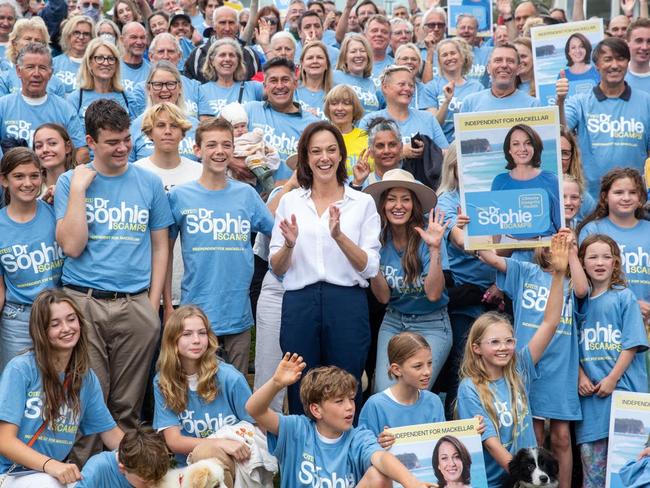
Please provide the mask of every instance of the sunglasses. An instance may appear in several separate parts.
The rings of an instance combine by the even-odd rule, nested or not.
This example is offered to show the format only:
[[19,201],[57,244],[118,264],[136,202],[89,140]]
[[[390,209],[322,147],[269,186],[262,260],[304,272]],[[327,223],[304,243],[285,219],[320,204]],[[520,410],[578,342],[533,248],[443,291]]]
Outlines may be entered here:
[[423,24],[425,27],[431,30],[438,29],[444,29],[446,26],[447,25],[443,22],[431,22]]
[[278,24],[278,20],[274,17],[262,17],[262,21],[263,20],[271,25],[275,25],[274,26]]

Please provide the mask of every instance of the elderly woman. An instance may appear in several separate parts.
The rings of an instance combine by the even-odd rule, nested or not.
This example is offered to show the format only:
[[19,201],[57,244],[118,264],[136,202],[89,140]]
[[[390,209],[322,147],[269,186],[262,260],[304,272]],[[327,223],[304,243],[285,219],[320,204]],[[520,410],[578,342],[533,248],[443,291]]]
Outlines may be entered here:
[[93,29],[94,23],[90,17],[78,15],[67,19],[63,25],[60,43],[63,53],[53,59],[53,66],[54,76],[61,80],[65,86],[66,93],[70,93],[77,88],[77,74],[80,70],[84,54],[89,43],[94,37]]
[[[49,34],[44,22],[40,17],[34,17],[27,19],[21,19],[16,22],[10,35],[6,51],[5,70],[0,77],[0,96],[21,91],[22,83],[18,77],[15,70],[16,59],[21,49],[31,42],[37,42],[42,44],[48,46],[50,42]],[[66,95],[65,86],[59,78],[54,77],[48,82],[47,93],[54,94],[63,97]]]
[[296,40],[289,32],[281,31],[273,35],[271,39],[269,59],[276,57],[284,58],[293,61],[296,50]]
[[201,120],[209,117],[218,115],[223,107],[228,104],[234,102],[261,101],[263,94],[262,83],[251,81],[245,81],[246,73],[242,49],[238,42],[229,38],[223,38],[216,41],[210,46],[203,67],[203,73],[207,80],[199,89],[198,113]]
[[[399,128],[394,120],[379,117],[375,117],[371,122],[368,128],[368,149],[367,154],[363,154],[357,166],[353,171],[352,187],[358,189],[366,188],[370,184],[381,181],[385,172],[401,167],[401,157],[403,150],[403,146]],[[372,166],[368,162],[370,157],[374,162]]]
[[134,102],[133,98],[124,90],[120,80],[120,72],[119,53],[115,45],[101,38],[95,38],[87,47],[79,74],[79,88],[68,94],[66,98],[74,108],[83,124],[86,110],[93,101],[102,98],[109,98],[115,100],[134,116],[133,108]]
[[108,19],[102,19],[95,24],[94,33],[95,31],[95,37],[99,37],[115,45],[121,51],[121,44],[120,39],[121,33],[119,29],[115,23]]
[[[147,107],[164,102],[168,102],[177,106],[183,113],[187,114],[184,97],[184,89],[180,73],[176,66],[166,61],[159,61],[151,69],[146,82]],[[132,151],[128,161],[133,162],[151,155],[154,151],[154,145],[142,128],[144,113],[134,120],[131,125],[131,135],[133,143]],[[192,127],[184,132],[184,136],[179,144],[179,155],[189,159],[196,160],[193,147],[195,129],[198,125],[198,120],[190,116],[185,117]]]
[[[414,109],[423,110],[433,107],[435,103],[435,99],[427,89],[425,84],[416,77],[420,71],[422,66],[422,58],[419,50],[415,44],[411,43],[400,45],[395,53],[395,64],[409,67],[412,72],[416,74],[414,95],[409,106]],[[385,104],[383,94],[379,97],[381,104]]]
[[0,58],[5,58],[5,51],[9,41],[9,36],[16,22],[21,16],[21,10],[15,0],[0,0],[0,18],[5,19],[0,24]]
[[326,95],[332,87],[332,70],[326,47],[321,41],[309,41],[303,48],[300,59],[300,74],[298,87],[296,91],[295,97],[303,109],[308,111],[318,118],[324,119],[323,104]]
[[366,113],[374,112],[379,109],[379,104],[376,87],[372,79],[373,61],[372,49],[369,42],[363,35],[357,34],[350,34],[345,37],[342,44],[333,78],[335,84],[347,84],[354,89],[362,104]]
[[418,143],[412,143],[411,138],[418,133],[423,136],[428,136],[432,142],[442,149],[446,149],[449,144],[435,116],[426,111],[416,110],[409,107],[414,93],[415,86],[414,75],[409,67],[392,65],[385,69],[381,77],[381,89],[387,104],[387,108],[365,116],[359,125],[366,130],[374,117],[390,118],[396,121],[401,132],[403,145],[402,158],[421,158],[425,147]]
[[[283,300],[280,336],[280,345],[283,352],[291,351],[301,355],[309,368],[332,364],[338,365],[351,373],[360,381],[370,344],[370,334],[367,299],[364,289],[368,287],[368,279],[377,275],[379,263],[379,218],[372,198],[349,187],[345,168],[346,148],[340,132],[328,122],[320,121],[307,126],[298,143],[297,179],[300,187],[287,192],[279,201],[270,247],[270,261],[274,274],[282,276],[285,293]],[[299,383],[288,388],[289,408],[291,413],[302,413],[303,409],[299,394]],[[359,389],[356,401],[362,397]]]

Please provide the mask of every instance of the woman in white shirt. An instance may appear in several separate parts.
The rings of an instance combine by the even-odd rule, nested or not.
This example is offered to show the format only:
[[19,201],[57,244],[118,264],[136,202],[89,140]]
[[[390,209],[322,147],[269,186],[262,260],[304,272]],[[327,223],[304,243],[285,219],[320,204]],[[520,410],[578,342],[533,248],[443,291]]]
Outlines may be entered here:
[[[368,287],[368,279],[377,275],[379,263],[379,242],[380,220],[372,198],[349,187],[346,183],[345,161],[347,157],[344,139],[339,131],[327,121],[311,123],[303,133],[298,144],[297,180],[300,186],[283,196],[278,206],[270,248],[271,267],[274,273],[283,277],[285,292],[282,308],[280,343],[283,352],[290,351],[302,355],[309,368],[332,364],[348,370],[360,381],[370,344],[367,298],[363,288]],[[288,391],[290,413],[303,413],[299,395],[299,384],[294,384]],[[361,399],[358,391],[357,402]]]

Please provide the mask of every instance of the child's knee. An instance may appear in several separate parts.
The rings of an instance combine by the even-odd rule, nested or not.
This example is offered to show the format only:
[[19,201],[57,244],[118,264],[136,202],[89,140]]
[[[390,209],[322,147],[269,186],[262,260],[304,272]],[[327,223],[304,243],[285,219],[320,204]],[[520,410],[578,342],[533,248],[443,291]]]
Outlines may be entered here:
[[555,425],[552,424],[551,432],[550,433],[551,439],[551,443],[553,450],[558,450],[565,451],[571,449],[571,437],[569,425],[567,422],[563,422]]
[[378,488],[392,488],[392,481],[388,477],[381,473],[372,465],[366,472],[364,476],[359,484],[359,487]]

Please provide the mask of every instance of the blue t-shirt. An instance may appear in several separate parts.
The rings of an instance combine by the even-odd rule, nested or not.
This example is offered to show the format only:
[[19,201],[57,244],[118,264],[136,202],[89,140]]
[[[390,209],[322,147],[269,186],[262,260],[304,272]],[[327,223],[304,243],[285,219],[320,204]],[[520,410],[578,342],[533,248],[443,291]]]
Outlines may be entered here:
[[[181,75],[181,80],[185,105],[186,109],[185,111],[187,115],[194,117],[198,117],[198,104],[199,88],[201,85],[198,81]],[[147,97],[145,88],[146,80],[136,85],[130,95],[133,100],[134,105],[133,110],[135,114],[141,114],[147,109]]]
[[368,428],[377,436],[383,431],[385,427],[395,428],[426,423],[445,422],[444,407],[438,395],[426,390],[419,390],[419,397],[413,405],[405,405],[397,402],[385,391],[376,393],[369,398],[362,408],[359,418],[359,425]]
[[[142,131],[142,124],[144,117],[143,113],[130,124],[130,131],[132,143],[132,149],[129,155],[129,162],[134,162],[138,160],[152,155],[154,151],[154,145],[150,138]],[[179,144],[179,156],[187,158],[195,161],[198,159],[194,151],[195,133],[199,123],[198,119],[187,115],[187,120],[193,125],[186,133],[184,137]]]
[[324,442],[319,436],[315,422],[304,416],[296,415],[279,415],[279,427],[278,436],[267,434],[269,451],[277,458],[282,475],[280,488],[322,487],[329,486],[336,487],[343,486],[347,487],[354,486],[359,482],[371,465],[371,458],[374,453],[382,450],[371,431],[362,427],[357,427],[343,433],[341,438],[332,443]]
[[131,67],[122,60],[120,64],[121,81],[125,91],[128,92],[132,92],[138,83],[146,81],[150,68],[149,61],[143,60],[141,65],[137,67]]
[[493,48],[494,47],[482,45],[483,46],[475,46],[472,48],[473,54],[473,63],[469,72],[467,75],[468,80],[476,81],[480,86],[484,86],[484,80],[486,80],[487,71],[487,67]]
[[228,179],[226,189],[213,191],[205,188],[197,181],[175,186],[168,195],[175,225],[172,229],[172,238],[180,231],[182,256],[185,269],[181,285],[181,303],[199,305],[206,314],[216,335],[223,335],[239,333],[248,329],[253,325],[253,319],[249,291],[254,268],[254,260],[250,238],[251,232],[260,232],[270,237],[274,222],[273,217],[253,187],[247,184]]
[[[414,283],[406,283],[406,274],[401,260],[405,252],[397,251],[391,238],[380,250],[380,269],[385,278],[390,289],[390,299],[388,307],[400,313],[418,315],[429,314],[446,306],[449,300],[445,288],[439,300],[433,302],[428,299],[424,287],[424,283],[429,271],[430,261],[429,247],[421,240],[418,251],[418,255],[421,266],[420,273]],[[442,261],[446,261],[445,250],[441,245],[441,253]]]
[[537,99],[520,90],[516,90],[509,96],[502,98],[495,97],[490,89],[486,89],[481,91],[470,94],[464,99],[460,112],[464,113],[492,111],[499,110],[528,108],[541,106],[540,101]]
[[[0,421],[18,426],[17,439],[27,444],[43,423],[43,408],[41,376],[33,351],[12,358],[5,368],[0,379]],[[112,430],[116,425],[104,402],[104,397],[96,375],[92,370],[88,371],[83,379],[79,394],[80,404],[80,413],[76,415],[67,407],[62,407],[53,431],[49,425],[34,444],[32,448],[42,454],[62,462],[67,456],[72,448],[79,429],[85,436]],[[13,463],[7,458],[0,456],[0,473],[5,473]]]
[[[567,279],[564,283],[564,303],[560,322],[552,339],[537,364],[539,377],[532,381],[529,397],[532,416],[563,420],[581,420],[580,405],[578,394],[578,341],[577,332],[574,322],[574,298]],[[527,345],[542,324],[552,281],[551,273],[544,272],[537,264],[506,258],[506,273],[497,273],[497,286],[506,293],[513,303],[515,335],[520,345]]]
[[382,61],[373,61],[372,75],[371,76],[376,88],[379,89],[381,84],[380,76],[381,76],[385,69],[387,67],[395,64],[394,58],[386,54]]
[[[483,441],[496,436],[504,448],[514,455],[519,449],[537,446],[530,410],[528,406],[523,410],[522,400],[528,401],[520,397],[517,402],[518,420],[518,425],[514,426],[510,388],[504,377],[494,381],[490,381],[488,386],[494,397],[494,408],[498,416],[498,425],[494,424],[488,413],[487,409],[482,405],[477,388],[470,378],[463,379],[459,386],[457,400],[458,419],[469,419],[479,415],[485,418],[486,430],[481,436]],[[517,370],[521,377],[526,391],[522,393],[527,396],[530,389],[531,382],[537,375],[528,347],[524,347],[516,353],[517,365]],[[505,472],[485,448],[483,452],[489,488],[501,488]]]
[[[124,174],[109,177],[98,173],[86,191],[86,217],[88,224],[88,243],[78,258],[66,257],[64,262],[62,282],[93,289],[134,293],[149,288],[151,271],[151,231],[167,228],[174,223],[161,179],[152,172],[129,164]],[[67,209],[72,173],[71,169],[59,178],[56,189],[55,208],[57,220],[64,218]]]
[[287,179],[291,176],[292,172],[286,164],[287,158],[297,152],[297,145],[303,130],[311,123],[319,120],[309,113],[299,110],[293,113],[285,113],[277,111],[268,102],[249,102],[244,105],[248,118],[248,126],[249,132],[258,127],[263,130],[265,143],[272,146],[278,151],[281,163],[274,176],[277,181]]
[[627,74],[626,72],[625,80],[628,84],[633,90],[639,90],[650,94],[650,73],[641,74],[637,74],[631,71],[628,66]]
[[[206,403],[194,389],[188,387],[186,409],[177,414],[168,407],[159,386],[159,372],[154,379],[154,389],[155,403],[153,428],[159,431],[172,427],[178,427],[183,435],[190,437],[201,438],[208,437],[226,425],[233,425],[241,421],[256,422],[246,413],[245,405],[251,395],[250,388],[244,376],[230,364],[219,362],[218,369],[215,379],[217,387],[217,396],[212,402]],[[177,455],[176,458],[180,465],[185,465],[186,456]]]
[[199,87],[198,104],[198,112],[199,116],[218,116],[225,105],[239,101],[239,95],[240,91],[243,87],[240,103],[262,100],[263,94],[262,84],[255,81],[249,81],[235,82],[231,87],[224,87],[218,84],[218,82],[211,81],[204,84]]
[[581,230],[579,237],[580,244],[588,236],[592,234],[604,234],[609,236],[619,245],[622,261],[622,270],[624,271],[628,287],[636,296],[638,300],[650,301],[650,222],[640,219],[633,228],[625,228],[617,226],[607,217],[588,223]]
[[[567,96],[568,97],[583,93],[587,93],[591,91],[595,85],[599,84],[600,80],[600,74],[594,65],[590,65],[590,67],[586,72],[579,74],[572,73],[569,68],[563,70],[566,78],[569,82],[569,92]],[[558,79],[561,77],[558,73]]]
[[379,103],[377,94],[378,90],[371,77],[365,78],[338,70],[333,71],[333,77],[334,87],[343,84],[350,86],[358,97],[366,114],[373,113],[379,109]]
[[[2,73],[0,76],[0,96],[15,93],[21,93],[22,86],[22,82],[14,69],[12,69]],[[63,82],[58,77],[54,76],[49,80],[46,90],[48,94],[64,97],[66,93],[66,88]]]
[[566,123],[569,129],[577,129],[579,145],[589,193],[597,200],[599,196],[600,178],[613,168],[622,165],[635,168],[643,174],[644,164],[650,149],[650,95],[639,90],[626,90],[622,98],[606,98],[597,86],[589,92],[577,95],[567,100],[565,106]]
[[34,132],[41,124],[55,122],[66,128],[74,145],[78,148],[86,146],[84,126],[80,122],[74,109],[66,100],[55,95],[48,95],[44,102],[37,105],[28,104],[20,93],[15,93],[0,98],[0,140],[9,137],[24,138],[30,147],[32,146]]
[[302,110],[310,113],[316,117],[325,120],[326,118],[324,111],[324,100],[326,93],[322,89],[314,92],[306,87],[301,85],[296,90],[294,93],[294,100],[300,104]]
[[59,286],[64,258],[63,251],[55,240],[55,232],[56,222],[53,208],[41,200],[37,200],[37,206],[35,216],[28,222],[22,223],[14,221],[8,216],[7,207],[0,209],[0,270],[6,291],[5,301],[24,304],[31,304],[38,294],[45,289]]
[[65,93],[69,93],[78,88],[78,80],[77,76],[81,66],[81,60],[76,61],[70,58],[70,56],[66,54],[62,54],[53,58],[52,65],[54,76],[62,82],[65,88]]
[[92,456],[83,467],[81,472],[82,478],[75,486],[75,488],[131,488],[132,485],[127,481],[125,476],[120,472],[118,464],[117,455],[116,451],[106,451]]
[[[453,118],[455,113],[459,113],[462,108],[464,99],[469,95],[483,90],[483,86],[477,81],[468,79],[461,85],[456,85],[454,91],[454,95],[449,103],[444,123],[442,127],[445,135],[450,143],[453,140],[455,131]],[[436,77],[426,85],[427,90],[434,101],[432,107],[439,109],[445,100],[444,87],[448,84],[448,80],[443,77]]]
[[93,90],[81,90],[77,89],[69,93],[65,98],[73,107],[76,112],[82,126],[85,127],[85,113],[92,102],[101,99],[108,99],[116,101],[120,105],[129,113],[130,118],[134,118],[136,114],[133,110],[135,107],[135,101],[129,93],[125,92],[121,92],[99,93]]
[[409,108],[409,114],[407,119],[403,121],[396,120],[389,114],[388,109],[380,110],[366,115],[358,125],[366,131],[373,118],[381,117],[395,120],[400,130],[403,144],[409,144],[413,136],[418,133],[428,136],[434,143],[442,149],[448,148],[449,144],[440,125],[434,115],[427,111],[415,110]]
[[[425,110],[435,106],[435,101],[430,92],[426,87],[426,85],[420,81],[416,79],[415,82],[414,92],[408,107],[417,110]],[[386,101],[381,89],[377,89],[377,96],[380,108],[386,108]]]
[[[616,386],[616,390],[646,393],[648,388],[645,358],[648,342],[640,308],[633,293],[628,288],[618,288],[609,290],[597,296],[584,299],[579,301],[578,313],[580,364],[587,377],[596,384],[606,377],[613,369],[622,351],[638,347],[637,353]],[[591,442],[608,437],[610,420],[611,395],[604,398],[594,395],[580,397],[583,416],[583,421],[576,424],[576,443]]]
[[518,234],[517,238],[522,239],[540,236],[546,236],[554,234],[561,228],[561,212],[563,212],[563,202],[559,197],[559,187],[557,175],[551,172],[542,169],[537,176],[527,180],[517,180],[513,178],[510,173],[501,173],[494,177],[491,187],[491,191],[529,189],[538,189],[546,192],[550,207],[550,223],[549,227],[546,231],[539,234]]

